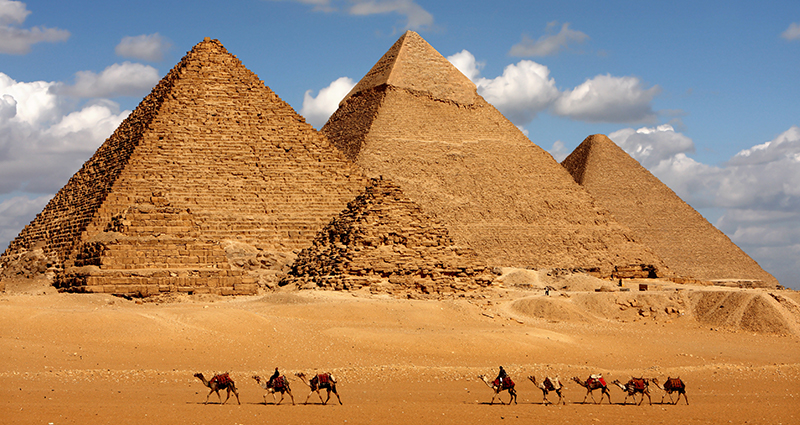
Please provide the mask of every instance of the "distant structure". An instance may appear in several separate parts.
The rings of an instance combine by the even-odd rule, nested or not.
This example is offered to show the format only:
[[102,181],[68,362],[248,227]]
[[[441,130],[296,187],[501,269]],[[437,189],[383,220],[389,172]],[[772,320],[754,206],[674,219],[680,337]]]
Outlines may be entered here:
[[516,127],[477,93],[476,86],[415,32],[408,31],[401,37],[348,94],[321,131],[370,177],[382,176],[399,186],[408,198],[443,224],[456,245],[471,248],[483,264],[538,268],[560,268],[593,270],[600,276],[611,276],[617,266],[643,266],[661,275],[668,272],[658,256],[636,240],[635,236],[594,203],[591,197],[549,154],[534,144]]
[[584,140],[562,163],[578,183],[584,187],[601,206],[609,210],[619,222],[631,229],[636,238],[644,243],[663,259],[664,263],[678,276],[722,283],[732,281],[738,286],[759,286],[774,287],[779,284],[776,279],[762,268],[727,237],[612,141],[604,135],[592,135]]
[[[0,260],[8,268],[31,251],[40,248],[56,273],[56,286],[66,290],[151,295],[170,291],[246,294],[256,292],[256,280],[246,272],[263,267],[274,267],[277,261],[291,262],[295,252],[310,245],[318,231],[356,196],[367,183],[360,171],[217,41],[205,38],[176,65],[10,245]],[[233,252],[249,251],[249,261],[236,263],[230,257]]]

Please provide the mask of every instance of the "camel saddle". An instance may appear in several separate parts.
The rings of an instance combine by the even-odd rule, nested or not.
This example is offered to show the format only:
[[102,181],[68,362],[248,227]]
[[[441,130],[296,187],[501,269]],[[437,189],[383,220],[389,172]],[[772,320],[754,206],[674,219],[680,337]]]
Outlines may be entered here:
[[544,381],[543,384],[545,388],[547,391],[551,391],[555,390],[555,386],[554,385],[549,378],[548,376]]
[[629,384],[632,384],[633,388],[637,390],[642,391],[647,387],[646,381],[642,378],[632,378],[629,382]]
[[233,382],[228,373],[223,373],[225,374],[218,374],[213,377],[210,382],[217,382],[218,386],[223,386],[231,384]]
[[665,384],[665,388],[671,388],[676,389],[683,388],[684,386],[683,382],[678,378],[668,378],[667,382]]
[[330,375],[326,373],[322,374],[318,374],[317,376],[319,384],[328,384],[330,380]]
[[[502,386],[501,390],[506,390],[510,388],[513,388],[515,385],[511,378],[506,376],[503,380]],[[492,382],[492,385],[496,387],[500,387],[500,379],[498,378]]]
[[278,376],[272,381],[272,385],[273,389],[277,390],[281,390],[287,386],[287,384],[286,380],[284,376]]
[[587,385],[591,385],[596,381],[600,383],[602,387],[606,387],[607,385],[605,379],[601,376],[603,375],[591,375],[587,381]]

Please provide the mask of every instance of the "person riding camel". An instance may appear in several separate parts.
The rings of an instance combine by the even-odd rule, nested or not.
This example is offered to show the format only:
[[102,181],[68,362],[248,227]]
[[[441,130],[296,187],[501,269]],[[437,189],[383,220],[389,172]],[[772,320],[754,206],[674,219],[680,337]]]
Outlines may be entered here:
[[275,379],[277,379],[280,375],[280,374],[277,367],[276,367],[274,372],[272,376],[269,379],[269,384],[271,387]]
[[499,383],[499,387],[503,389],[503,385],[504,379],[508,377],[508,376],[505,370],[501,365],[499,368],[499,373],[496,379]]

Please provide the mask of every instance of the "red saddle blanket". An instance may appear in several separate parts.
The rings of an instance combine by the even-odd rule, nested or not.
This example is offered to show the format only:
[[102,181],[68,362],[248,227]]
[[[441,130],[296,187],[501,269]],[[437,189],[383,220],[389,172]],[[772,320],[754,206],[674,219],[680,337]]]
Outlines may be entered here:
[[602,387],[606,387],[607,385],[605,380],[602,376],[598,379],[592,378],[591,377],[587,380],[587,384],[590,385],[591,385],[595,382],[599,382]]
[[330,375],[326,373],[324,374],[317,374],[318,382],[320,385],[327,384],[330,382]]
[[[503,379],[502,387],[501,390],[506,390],[510,388],[513,388],[515,385],[513,381],[510,377],[507,377]],[[500,381],[498,377],[498,379],[493,380],[492,385],[496,387],[500,387]]]
[[547,391],[551,391],[555,390],[555,386],[554,385],[549,378],[545,378],[544,382],[543,383],[544,386]]
[[676,378],[672,378],[668,379],[665,385],[665,388],[678,389],[680,389],[684,387],[683,383],[680,379]]
[[225,374],[220,374],[216,375],[212,378],[210,382],[215,382],[220,386],[225,386],[230,384],[233,382],[228,373],[223,373]]
[[632,385],[634,389],[641,391],[642,391],[647,387],[646,383],[644,379],[640,379],[634,378],[629,381],[629,385]]
[[272,380],[272,388],[276,390],[280,390],[286,387],[286,380],[284,376],[279,376]]

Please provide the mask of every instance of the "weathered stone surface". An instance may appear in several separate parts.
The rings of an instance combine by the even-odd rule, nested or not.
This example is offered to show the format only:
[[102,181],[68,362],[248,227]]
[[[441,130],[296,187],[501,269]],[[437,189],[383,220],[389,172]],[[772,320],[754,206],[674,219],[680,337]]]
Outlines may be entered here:
[[777,280],[763,269],[727,237],[630,156],[604,135],[593,135],[584,140],[562,163],[578,183],[582,185],[602,206],[610,211],[619,222],[631,229],[634,235],[659,255],[670,269],[682,278],[691,278],[709,281],[724,279],[755,279],[761,282],[761,286],[773,287],[778,284]]
[[[148,293],[165,288],[187,291],[203,287],[219,293],[240,293],[252,291],[254,286],[235,265],[231,271],[220,241],[231,239],[254,247],[264,255],[293,258],[292,252],[308,246],[319,229],[363,189],[365,181],[358,169],[216,40],[207,39],[195,46],[163,79],[12,243],[3,255],[3,261],[40,244],[46,256],[62,270],[57,283],[63,288],[99,292]],[[170,271],[178,276],[159,276],[157,270]]]
[[478,95],[474,85],[416,33],[409,31],[401,37],[346,98],[321,131],[352,160],[358,163],[370,177],[382,176],[399,185],[407,197],[443,224],[457,245],[472,248],[481,262],[492,265],[537,268],[574,268],[597,269],[606,277],[612,274],[615,266],[638,264],[654,265],[660,275],[668,272],[658,257],[638,241],[605,210],[597,206],[587,192],[547,153],[527,139],[521,131]]
[[493,277],[485,265],[481,264],[471,249],[455,245],[450,237],[446,228],[404,195],[398,186],[385,179],[372,179],[370,185],[321,231],[311,246],[300,252],[289,276],[281,284],[295,283],[302,288],[310,282],[324,289],[357,289],[368,285],[374,291],[393,292],[411,289],[429,293],[441,293],[475,289],[489,284]]

